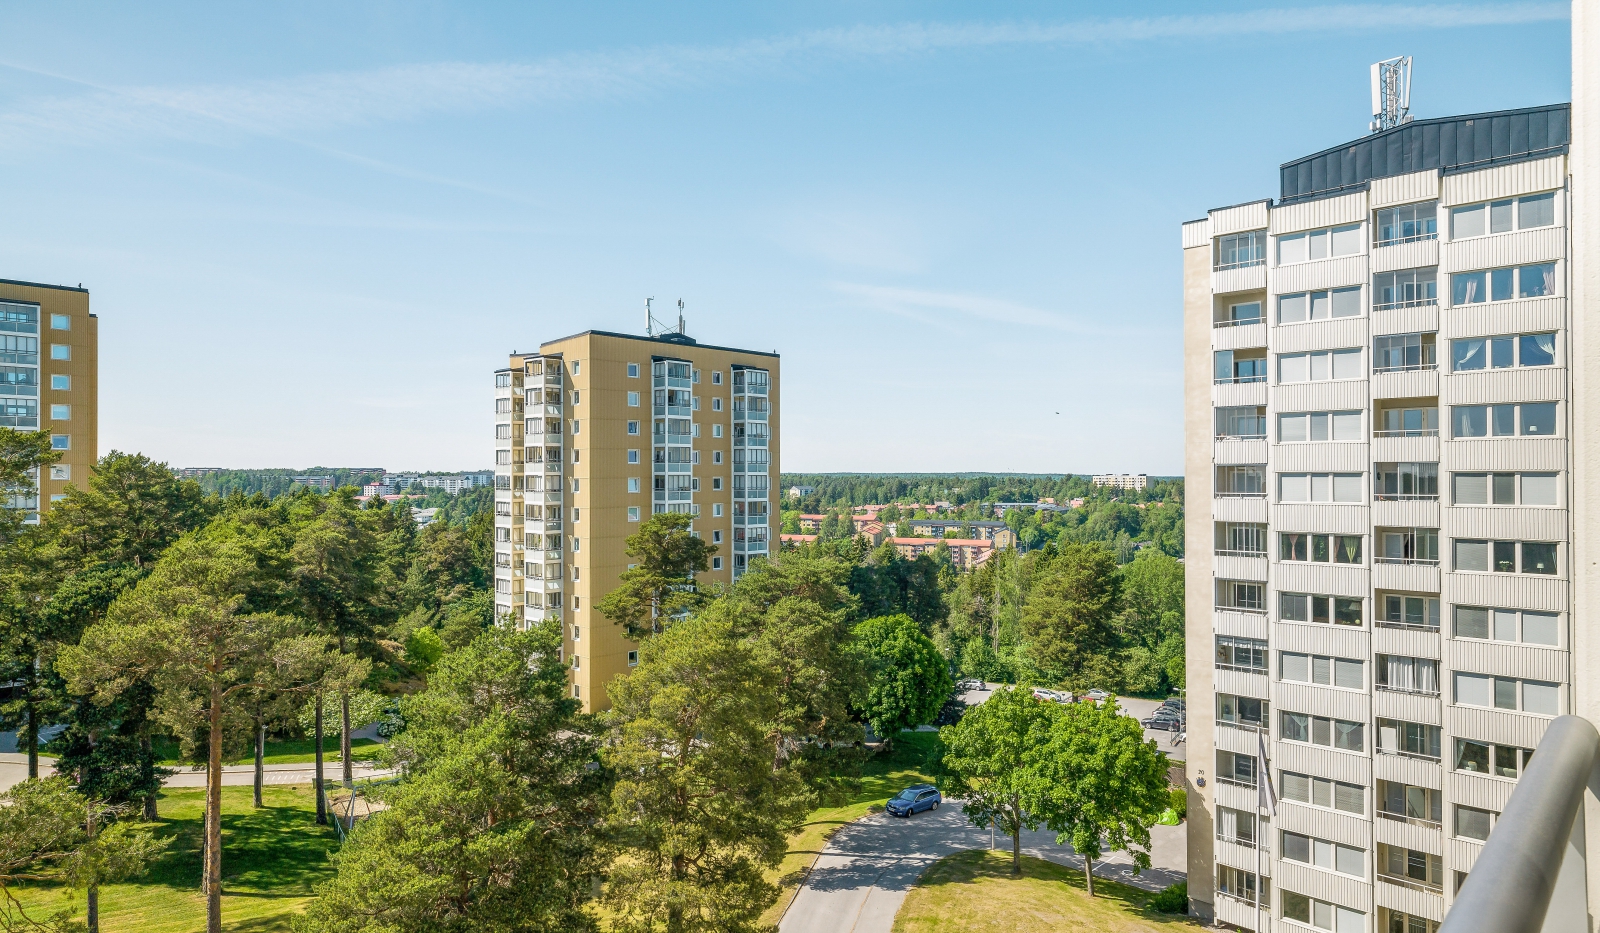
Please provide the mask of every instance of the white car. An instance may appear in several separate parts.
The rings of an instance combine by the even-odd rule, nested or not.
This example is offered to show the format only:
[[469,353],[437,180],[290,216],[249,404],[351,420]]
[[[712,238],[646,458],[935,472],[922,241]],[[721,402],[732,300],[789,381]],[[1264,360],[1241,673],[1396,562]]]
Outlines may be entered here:
[[1113,695],[1109,692],[1099,688],[1092,688],[1084,695],[1088,698],[1097,702],[1109,698]]

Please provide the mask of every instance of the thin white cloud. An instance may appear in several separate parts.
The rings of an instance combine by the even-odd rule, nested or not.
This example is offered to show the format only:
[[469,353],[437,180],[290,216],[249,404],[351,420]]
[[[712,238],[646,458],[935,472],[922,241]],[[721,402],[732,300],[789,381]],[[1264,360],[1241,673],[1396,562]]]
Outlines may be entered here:
[[855,299],[864,307],[947,329],[959,329],[955,322],[963,318],[1075,333],[1085,333],[1091,330],[1061,314],[1002,299],[978,295],[869,285],[836,281],[830,285],[834,290]]
[[[140,136],[214,140],[220,130],[284,136],[332,127],[410,120],[441,113],[475,112],[544,103],[640,95],[665,88],[828,59],[864,60],[972,48],[1099,44],[1320,32],[1519,24],[1563,20],[1570,15],[1565,2],[1483,4],[1342,5],[1287,9],[1264,9],[1216,15],[1106,18],[1054,23],[918,23],[824,29],[721,46],[659,48],[560,56],[533,63],[427,63],[254,82],[183,87],[103,87],[90,85],[80,93],[25,101],[0,113],[0,144],[9,148],[66,143],[89,144]],[[56,75],[77,87],[83,80]]]

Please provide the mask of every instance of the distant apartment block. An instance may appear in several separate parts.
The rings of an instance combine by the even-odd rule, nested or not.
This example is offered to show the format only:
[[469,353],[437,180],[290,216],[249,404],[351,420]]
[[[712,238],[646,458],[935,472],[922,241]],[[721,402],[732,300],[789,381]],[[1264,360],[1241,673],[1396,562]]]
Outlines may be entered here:
[[441,490],[451,495],[477,487],[493,485],[494,471],[477,471],[457,474],[393,473],[383,473],[382,484],[403,491],[415,486],[420,486],[426,490]]
[[811,494],[815,492],[815,487],[803,485],[796,485],[789,488],[788,493],[788,497],[793,498],[800,498]]
[[178,478],[183,479],[196,479],[222,472],[224,468],[204,467],[190,467],[188,468],[180,468],[174,471]]
[[959,569],[968,570],[975,568],[988,560],[996,548],[995,541],[980,539],[957,539],[910,537],[894,537],[888,539],[900,555],[907,559],[913,559],[925,553],[932,554],[942,545],[947,548],[952,564]]
[[292,484],[325,493],[334,490],[335,478],[330,475],[296,475],[291,478]]
[[61,457],[37,479],[38,495],[11,497],[10,507],[26,511],[29,522],[37,522],[54,501],[62,499],[69,484],[84,488],[98,456],[98,319],[89,310],[89,293],[83,289],[0,279],[0,425],[23,431],[48,431],[52,449]]
[[1147,489],[1148,484],[1148,478],[1146,474],[1105,474],[1092,476],[1092,485],[1120,489],[1139,490]]
[[383,483],[371,483],[363,485],[361,493],[361,497],[370,497],[374,496],[383,497],[396,496],[399,491],[395,486]]
[[924,535],[941,538],[953,533],[959,534],[969,530],[974,538],[995,542],[996,547],[1004,548],[1014,546],[1015,537],[1009,526],[1003,521],[965,521],[932,519],[907,522],[914,535]]
[[778,472],[779,360],[777,354],[704,345],[676,332],[654,337],[590,331],[542,344],[537,352],[511,354],[508,367],[495,372],[495,597],[498,616],[525,622],[559,618],[564,632],[563,656],[571,673],[571,690],[589,712],[609,708],[606,684],[636,663],[638,646],[593,608],[630,565],[625,542],[651,514],[673,512],[694,516],[693,531],[718,548],[701,584],[730,583],[773,549]]

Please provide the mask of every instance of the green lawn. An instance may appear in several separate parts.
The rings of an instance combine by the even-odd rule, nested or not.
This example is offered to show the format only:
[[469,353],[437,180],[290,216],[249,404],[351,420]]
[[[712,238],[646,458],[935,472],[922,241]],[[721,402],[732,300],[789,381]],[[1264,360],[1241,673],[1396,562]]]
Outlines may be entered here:
[[[314,799],[309,786],[270,785],[264,788],[264,809],[251,808],[251,787],[223,787],[223,918],[225,930],[260,932],[289,930],[289,920],[311,896],[315,885],[331,875],[327,855],[338,847],[337,830],[316,826]],[[160,834],[176,840],[145,876],[134,882],[102,887],[100,902],[103,933],[187,933],[205,928],[205,904],[199,888],[204,789],[166,789],[159,798]],[[61,888],[16,889],[26,907],[54,907],[74,896]],[[74,898],[81,920],[81,893]]]
[[1022,877],[1012,877],[1009,851],[971,850],[943,858],[926,871],[901,906],[893,926],[894,933],[1173,933],[1198,927],[1187,916],[1160,913],[1144,907],[1153,894],[1132,887],[1096,878],[1094,899],[1087,896],[1082,872],[1028,856],[1022,856]]
[[[308,764],[314,762],[315,753],[313,740],[308,739],[269,739],[266,744],[264,764]],[[178,744],[170,741],[157,741],[153,747],[160,765],[171,767],[188,767],[187,763],[181,759]],[[352,760],[375,759],[383,743],[373,739],[352,739]],[[324,740],[324,762],[339,762],[339,743],[337,737]],[[223,761],[228,765],[253,764],[253,749],[239,758]]]
[[892,752],[881,753],[866,763],[859,790],[848,797],[812,811],[799,831],[791,837],[787,854],[777,870],[768,876],[782,885],[782,893],[777,903],[764,914],[764,922],[776,924],[792,901],[806,872],[820,854],[830,836],[841,827],[865,815],[873,808],[882,804],[909,784],[930,782],[939,747],[937,733],[903,733],[896,739]]

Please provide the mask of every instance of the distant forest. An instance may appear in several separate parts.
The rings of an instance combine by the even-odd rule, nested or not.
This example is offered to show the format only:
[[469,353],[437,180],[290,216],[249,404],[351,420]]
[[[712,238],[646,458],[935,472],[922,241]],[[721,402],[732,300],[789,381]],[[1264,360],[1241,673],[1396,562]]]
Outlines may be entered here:
[[[292,477],[299,475],[330,475],[334,477],[335,487],[350,486],[359,487],[382,480],[383,471],[314,467],[305,469],[277,469],[221,470],[195,479],[205,493],[225,496],[237,493],[245,495],[260,493],[271,499],[294,491]],[[437,489],[429,490],[427,496],[411,499],[411,505],[416,508],[437,508],[442,510],[437,519],[462,524],[479,511],[489,509],[493,501],[493,489],[487,486],[481,486],[456,494]]]

